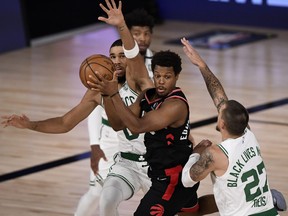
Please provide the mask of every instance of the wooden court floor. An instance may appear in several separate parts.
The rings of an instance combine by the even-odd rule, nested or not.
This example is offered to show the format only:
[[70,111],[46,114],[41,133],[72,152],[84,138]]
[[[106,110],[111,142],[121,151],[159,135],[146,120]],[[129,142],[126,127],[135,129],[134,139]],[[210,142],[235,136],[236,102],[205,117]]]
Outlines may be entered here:
[[[183,69],[178,82],[178,86],[182,87],[189,100],[191,115],[191,122],[195,126],[191,131],[198,142],[202,139],[209,139],[215,143],[220,143],[220,134],[215,131],[215,123],[213,119],[217,114],[198,69],[193,66],[184,55],[181,46],[164,44],[164,41],[218,28],[253,30],[257,32],[266,32],[278,34],[276,38],[253,43],[221,51],[198,49],[199,52],[222,83],[229,97],[237,100],[244,104],[251,111],[250,118],[250,126],[258,138],[268,173],[271,188],[275,188],[281,191],[288,200],[288,137],[288,31],[272,29],[264,29],[185,22],[167,21],[162,25],[156,26],[151,47],[156,51],[169,49],[178,53],[182,57]],[[21,215],[26,216],[64,216],[73,215],[75,209],[80,198],[88,189],[90,160],[84,156],[89,150],[87,122],[83,121],[71,131],[65,134],[58,135],[44,134],[31,131],[12,128],[0,128],[0,215],[7,216]],[[39,120],[63,115],[80,101],[86,89],[80,83],[78,72],[79,66],[84,58],[92,54],[98,53],[107,54],[111,43],[118,38],[117,32],[111,27],[99,24],[71,34],[46,38],[33,41],[32,47],[6,53],[0,55],[0,115],[19,114],[25,114],[32,120]],[[120,206],[120,215],[127,216],[132,214],[142,196],[141,192],[130,200],[123,202]],[[206,178],[202,183],[199,190],[199,196],[212,192],[210,179]],[[286,211],[279,215],[288,215]]]

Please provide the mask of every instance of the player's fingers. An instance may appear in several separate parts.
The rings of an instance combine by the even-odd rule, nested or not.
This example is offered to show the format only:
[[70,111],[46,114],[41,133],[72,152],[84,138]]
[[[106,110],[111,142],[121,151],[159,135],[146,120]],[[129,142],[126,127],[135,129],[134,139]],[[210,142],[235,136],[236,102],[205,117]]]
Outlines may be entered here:
[[[94,71],[94,73],[100,83],[101,82],[105,79],[104,78],[98,71]],[[89,74],[89,78],[92,78],[93,81],[94,80],[96,81],[95,77],[94,79],[93,79],[94,78],[90,75]]]
[[110,11],[101,3],[99,5],[104,12],[107,13]]
[[120,71],[116,70],[113,74],[113,79],[111,80],[116,81],[117,79],[119,78],[117,78]]
[[117,8],[116,4],[114,0],[111,0],[111,1],[113,8],[117,9],[115,8]]
[[11,116],[4,115],[0,117],[4,119],[9,119],[10,117]]
[[105,154],[104,151],[102,156],[103,160],[107,161],[107,159]]
[[105,0],[106,4],[109,9],[113,8],[112,7],[109,0]]
[[119,1],[118,9],[122,11],[122,1]]
[[108,19],[104,17],[100,17],[102,16],[98,17],[99,22],[100,21],[104,21],[103,22],[107,23],[107,21]]

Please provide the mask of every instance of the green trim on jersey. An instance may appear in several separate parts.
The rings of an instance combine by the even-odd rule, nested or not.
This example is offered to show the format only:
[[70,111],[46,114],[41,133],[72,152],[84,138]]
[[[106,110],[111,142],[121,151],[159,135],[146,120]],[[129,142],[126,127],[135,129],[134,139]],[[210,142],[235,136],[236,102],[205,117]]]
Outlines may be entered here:
[[228,159],[229,157],[227,150],[223,147],[223,145],[222,144],[218,144],[217,146],[219,147],[226,156]]
[[257,213],[249,215],[250,216],[275,216],[279,215],[275,208],[273,208],[271,209],[261,213]]

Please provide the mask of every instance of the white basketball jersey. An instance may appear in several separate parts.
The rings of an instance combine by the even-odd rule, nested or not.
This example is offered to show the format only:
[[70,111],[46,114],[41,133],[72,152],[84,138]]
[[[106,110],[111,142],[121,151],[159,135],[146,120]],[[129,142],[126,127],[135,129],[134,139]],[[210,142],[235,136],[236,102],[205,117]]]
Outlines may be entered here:
[[211,174],[215,199],[221,216],[246,216],[258,213],[266,213],[265,215],[273,216],[278,215],[276,210],[274,209],[272,197],[269,185],[268,183],[266,170],[260,153],[259,145],[253,133],[248,129],[246,129],[245,134],[237,139],[227,139],[218,145],[220,148],[228,158],[229,162],[228,168],[225,174],[219,177]]
[[[144,133],[135,135],[130,132],[128,128],[123,130],[117,132],[117,133],[119,141],[119,150],[123,152],[132,152],[138,154],[142,154],[146,153],[146,149],[144,145]],[[138,93],[129,88],[127,82],[125,82],[119,91],[120,96],[125,104],[127,106],[128,106],[135,102],[138,95]]]
[[145,65],[148,71],[149,76],[153,81],[153,78],[152,65],[151,60],[152,62],[153,52],[149,49],[146,50],[145,59]]

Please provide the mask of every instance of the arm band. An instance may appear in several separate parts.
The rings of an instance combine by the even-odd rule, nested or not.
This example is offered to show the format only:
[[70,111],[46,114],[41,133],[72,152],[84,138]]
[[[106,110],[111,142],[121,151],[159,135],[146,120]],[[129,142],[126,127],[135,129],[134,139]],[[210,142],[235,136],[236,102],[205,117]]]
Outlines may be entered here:
[[192,187],[198,182],[194,182],[191,177],[190,174],[190,168],[199,160],[200,156],[200,154],[196,153],[194,153],[190,155],[189,159],[185,165],[182,171],[182,176],[181,181],[182,179],[182,185],[183,183],[184,187]]
[[124,44],[123,47],[124,53],[127,58],[130,59],[134,58],[138,55],[139,51],[139,47],[136,41],[135,40],[135,45],[132,49],[128,50],[127,51],[124,47]]
[[102,115],[103,109],[101,106],[97,106],[91,113],[88,117],[88,128],[90,145],[100,144],[100,130],[102,123]]

